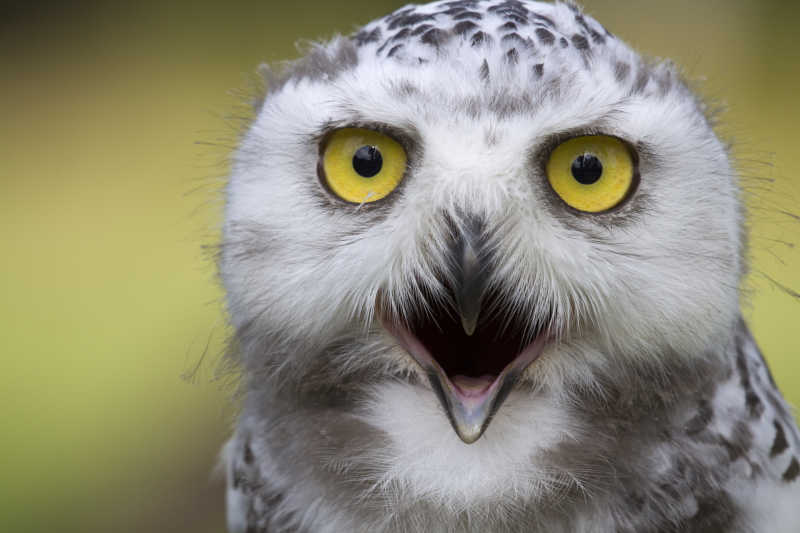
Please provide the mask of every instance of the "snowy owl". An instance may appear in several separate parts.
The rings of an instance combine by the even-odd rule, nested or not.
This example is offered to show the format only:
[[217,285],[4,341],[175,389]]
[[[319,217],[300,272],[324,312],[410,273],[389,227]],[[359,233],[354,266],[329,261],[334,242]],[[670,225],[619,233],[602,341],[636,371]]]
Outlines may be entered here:
[[574,4],[521,1],[460,0],[409,6],[368,24],[353,35],[313,46],[305,57],[268,73],[268,90],[236,152],[228,186],[220,266],[241,374],[241,411],[235,433],[225,449],[229,530],[236,532],[545,532],[549,533],[748,532],[800,532],[800,433],[741,316],[739,286],[746,270],[744,212],[738,181],[727,147],[715,134],[709,112],[669,63],[649,63]]

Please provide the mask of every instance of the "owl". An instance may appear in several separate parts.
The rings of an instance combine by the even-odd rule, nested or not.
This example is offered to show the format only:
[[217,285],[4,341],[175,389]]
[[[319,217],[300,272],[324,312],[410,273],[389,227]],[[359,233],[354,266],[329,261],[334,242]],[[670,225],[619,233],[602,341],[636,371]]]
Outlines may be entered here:
[[741,316],[739,287],[746,269],[745,214],[738,179],[726,145],[716,136],[708,108],[685,84],[673,64],[648,62],[574,4],[523,1],[456,0],[406,7],[368,24],[354,34],[312,46],[305,57],[268,72],[267,91],[235,153],[227,190],[220,265],[234,337],[232,351],[241,370],[241,409],[234,435],[224,449],[229,530],[233,532],[544,532],[549,533],[800,532],[800,432]]

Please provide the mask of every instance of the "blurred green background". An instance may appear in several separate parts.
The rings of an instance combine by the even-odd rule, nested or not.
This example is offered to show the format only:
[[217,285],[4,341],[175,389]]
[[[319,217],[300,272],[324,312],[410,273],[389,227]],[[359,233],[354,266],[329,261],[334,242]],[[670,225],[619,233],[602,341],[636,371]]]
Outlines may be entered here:
[[[296,57],[294,41],[345,32],[402,4],[388,1],[220,3],[197,1],[165,3],[4,3],[0,15],[0,229],[2,240],[0,320],[0,422],[0,528],[4,531],[148,531],[223,532],[223,485],[210,474],[234,416],[224,381],[214,378],[227,331],[213,265],[201,247],[215,243],[227,157],[240,127],[241,97],[230,90],[244,86],[258,63]],[[752,273],[744,287],[750,297],[746,313],[788,399],[800,405],[800,304],[768,279],[800,291],[800,220],[798,175],[800,58],[796,29],[800,3],[787,0],[638,1],[586,0],[586,10],[644,53],[675,59],[706,96],[727,105],[720,133],[734,142],[753,214]]]

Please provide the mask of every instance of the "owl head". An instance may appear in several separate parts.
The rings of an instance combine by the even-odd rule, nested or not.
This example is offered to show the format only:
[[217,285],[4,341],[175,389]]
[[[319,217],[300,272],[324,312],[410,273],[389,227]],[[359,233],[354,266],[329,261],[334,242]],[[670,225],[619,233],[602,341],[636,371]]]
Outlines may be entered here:
[[512,400],[544,391],[567,402],[576,390],[602,392],[603,384],[656,373],[666,365],[714,357],[708,349],[737,318],[739,282],[743,272],[742,211],[737,180],[724,144],[715,135],[706,110],[669,63],[649,63],[573,4],[506,1],[463,0],[409,6],[369,24],[354,35],[313,46],[306,56],[270,73],[267,92],[235,155],[227,195],[221,270],[247,389],[287,401],[314,402],[316,398],[347,398],[370,411],[371,421],[396,439],[427,414],[415,411],[415,402],[430,399],[438,416],[424,431],[451,431],[467,444],[490,432]]

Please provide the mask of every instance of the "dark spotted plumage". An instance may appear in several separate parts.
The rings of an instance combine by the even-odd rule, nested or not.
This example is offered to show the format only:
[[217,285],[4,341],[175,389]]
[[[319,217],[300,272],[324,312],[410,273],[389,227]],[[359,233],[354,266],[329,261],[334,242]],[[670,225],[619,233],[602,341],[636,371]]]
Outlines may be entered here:
[[[354,36],[359,47],[376,43],[376,53],[382,54],[386,53],[388,42],[404,39],[408,36],[418,36],[421,43],[438,46],[451,34],[470,40],[474,44],[484,42],[487,34],[499,34],[502,38],[511,35],[521,38],[518,33],[519,27],[531,27],[544,45],[555,44],[557,32],[561,34],[560,43],[566,47],[568,38],[579,50],[590,50],[590,43],[603,46],[608,38],[614,37],[605,28],[593,21],[589,22],[577,11],[568,27],[559,26],[550,16],[530,10],[526,2],[508,1],[496,3],[479,2],[467,4],[440,3],[433,9],[414,7],[408,7],[369,25]],[[510,39],[506,39],[506,54],[511,47]],[[486,25],[493,22],[500,23],[495,29]],[[379,43],[379,35],[386,35],[385,40]],[[428,33],[435,28],[435,34]]]
[[490,53],[495,46],[502,52],[506,65],[529,64],[534,79],[540,79],[545,69],[557,72],[565,61],[571,61],[572,53],[588,69],[595,67],[588,59],[594,54],[602,53],[616,58],[616,80],[622,84],[627,81],[631,71],[637,73],[631,85],[631,93],[640,93],[655,85],[667,91],[673,82],[626,53],[619,41],[605,28],[576,9],[566,18],[557,18],[550,13],[538,12],[531,3],[518,1],[491,2],[483,1],[467,4],[440,3],[406,7],[391,15],[368,24],[354,36],[353,41],[358,48],[373,50],[378,57],[416,64],[445,58],[450,54],[456,54],[461,43],[466,42],[473,47],[483,47]]
[[787,483],[791,483],[796,481],[800,472],[800,463],[798,463],[798,459],[796,457],[792,457],[792,459],[789,465],[782,475],[782,479]]
[[548,30],[544,28],[538,28],[534,31],[539,40],[543,45],[550,46],[555,43],[555,36]]
[[784,430],[782,424],[778,420],[774,420],[775,432],[775,436],[770,451],[770,457],[773,458],[781,454],[788,448],[788,444]]

